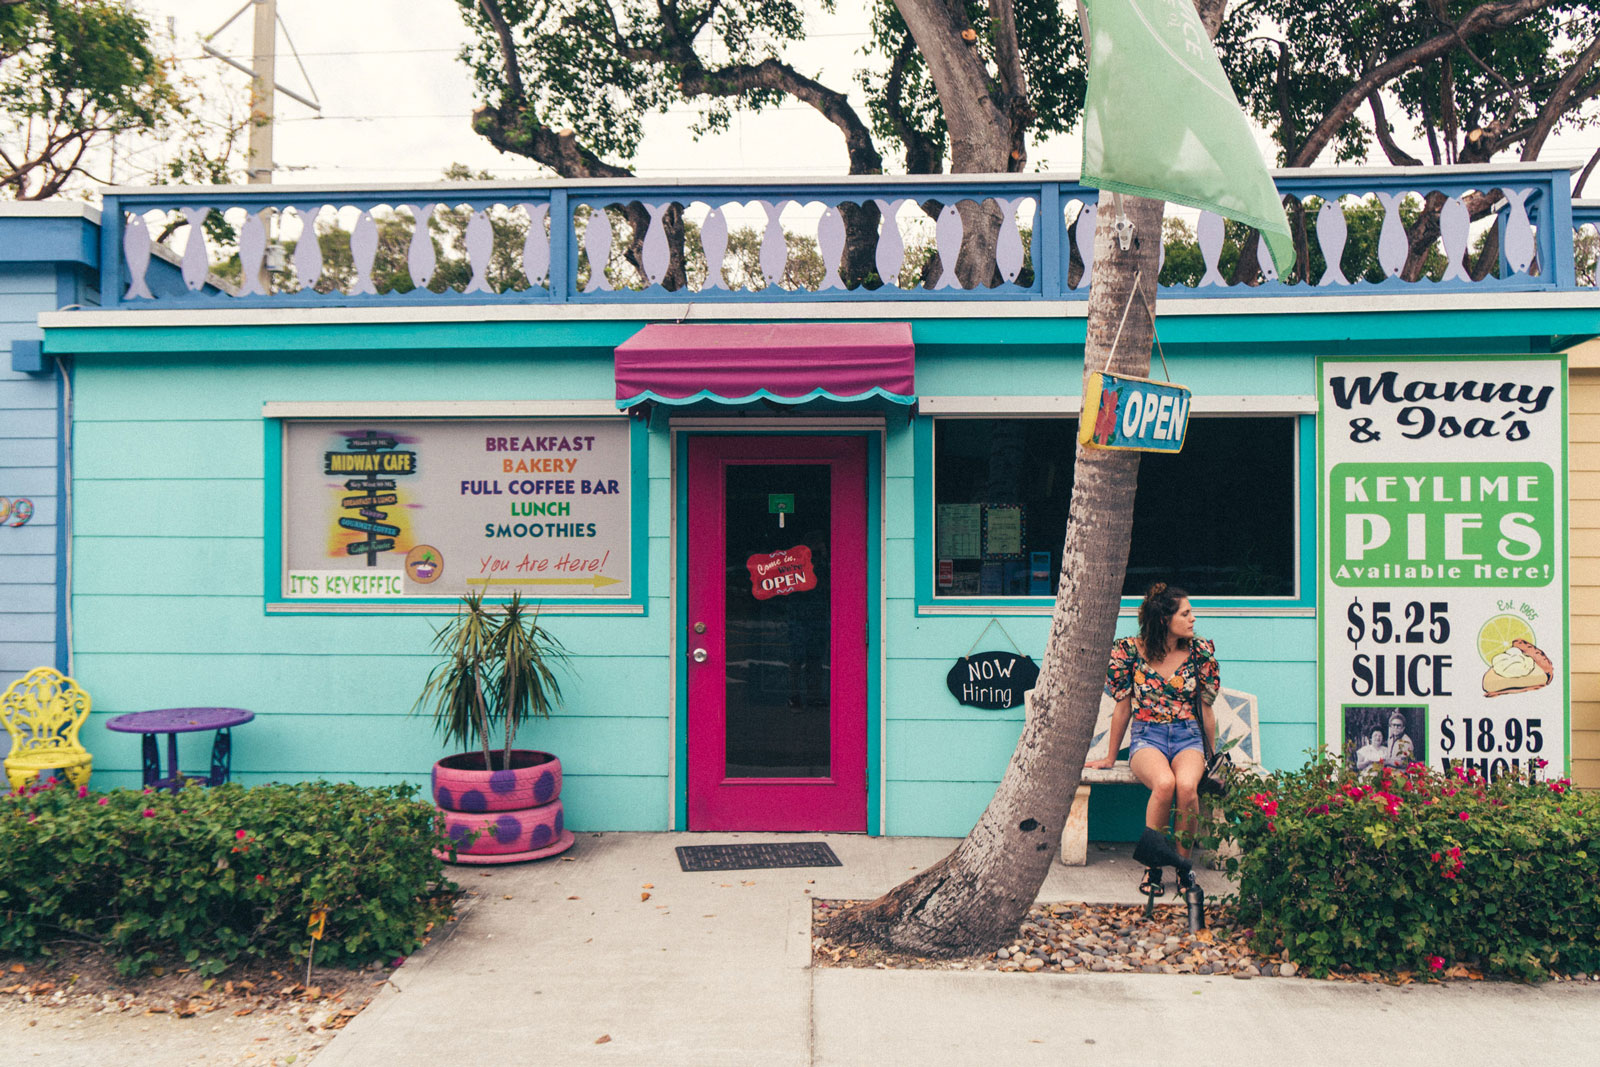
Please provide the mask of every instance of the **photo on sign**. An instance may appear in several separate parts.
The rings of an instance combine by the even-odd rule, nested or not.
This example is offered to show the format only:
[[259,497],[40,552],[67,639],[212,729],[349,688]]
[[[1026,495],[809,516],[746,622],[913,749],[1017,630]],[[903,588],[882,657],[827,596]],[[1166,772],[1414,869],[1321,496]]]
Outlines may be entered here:
[[1412,762],[1426,762],[1425,746],[1428,708],[1424,705],[1389,705],[1383,706],[1343,705],[1343,748],[1347,765],[1359,773],[1374,772],[1383,766],[1402,771]]

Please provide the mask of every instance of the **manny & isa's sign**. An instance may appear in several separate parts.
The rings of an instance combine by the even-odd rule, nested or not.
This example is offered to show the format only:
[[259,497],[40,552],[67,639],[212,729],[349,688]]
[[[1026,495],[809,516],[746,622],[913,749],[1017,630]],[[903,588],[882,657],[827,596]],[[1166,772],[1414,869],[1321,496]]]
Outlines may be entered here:
[[1323,360],[1320,373],[1321,650],[1319,665],[1323,741],[1360,771],[1421,761],[1446,770],[1467,766],[1491,778],[1516,768],[1558,778],[1568,766],[1568,628],[1566,609],[1565,363],[1560,357],[1395,360]]
[[1035,686],[1039,673],[1038,667],[1030,658],[1015,652],[989,651],[972,653],[957,660],[947,675],[947,687],[960,704],[991,710],[998,710],[1021,706],[1026,692]]
[[1180,452],[1184,442],[1191,401],[1191,391],[1184,386],[1103,372],[1089,374],[1079,422],[1079,443],[1090,448],[1148,451],[1174,453]]

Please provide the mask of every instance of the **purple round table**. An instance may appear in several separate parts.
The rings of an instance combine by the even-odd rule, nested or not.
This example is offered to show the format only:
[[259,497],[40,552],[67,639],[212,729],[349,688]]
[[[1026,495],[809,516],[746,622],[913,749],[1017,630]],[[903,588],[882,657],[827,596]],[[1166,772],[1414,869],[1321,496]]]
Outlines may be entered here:
[[[220,707],[216,708],[173,708],[123,714],[109,719],[105,724],[107,729],[118,732],[142,734],[143,784],[147,787],[177,790],[188,780],[197,780],[213,786],[229,781],[231,758],[231,727],[247,723],[255,716],[246,709]],[[185,774],[179,770],[177,751],[177,733],[215,730],[216,734],[213,744],[209,775]],[[162,776],[156,734],[167,734],[167,774]]]

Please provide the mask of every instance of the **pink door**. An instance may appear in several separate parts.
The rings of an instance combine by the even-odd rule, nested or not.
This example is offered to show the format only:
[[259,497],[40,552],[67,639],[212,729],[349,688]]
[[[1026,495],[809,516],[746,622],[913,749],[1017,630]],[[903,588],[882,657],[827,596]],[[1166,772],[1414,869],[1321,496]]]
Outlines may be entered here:
[[705,436],[690,440],[688,469],[688,728],[688,817],[690,830],[832,831],[865,832],[867,825],[866,754],[866,522],[865,443],[861,438],[806,436]]

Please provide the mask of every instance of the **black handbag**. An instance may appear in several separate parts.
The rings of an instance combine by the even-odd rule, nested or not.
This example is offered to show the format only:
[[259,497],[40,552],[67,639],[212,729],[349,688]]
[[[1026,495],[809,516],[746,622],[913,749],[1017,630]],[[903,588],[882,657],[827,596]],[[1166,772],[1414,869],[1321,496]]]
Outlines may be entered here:
[[1202,736],[1205,769],[1198,783],[1198,794],[1221,797],[1227,793],[1230,783],[1230,772],[1233,766],[1231,758],[1226,751],[1215,750],[1210,739],[1206,736],[1200,697],[1200,689],[1197,682],[1194,704],[1194,714]]

